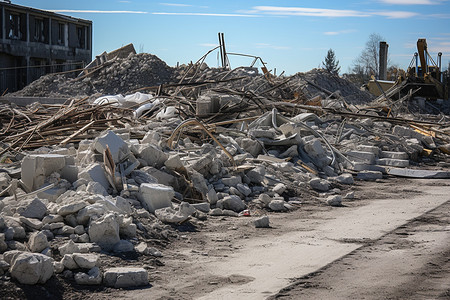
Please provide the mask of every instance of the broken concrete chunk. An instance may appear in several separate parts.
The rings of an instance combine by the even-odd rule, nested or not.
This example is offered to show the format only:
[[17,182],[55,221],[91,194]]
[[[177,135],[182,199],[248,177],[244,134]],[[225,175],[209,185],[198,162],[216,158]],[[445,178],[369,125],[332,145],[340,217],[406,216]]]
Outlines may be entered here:
[[331,195],[333,196],[329,196],[326,200],[326,203],[331,206],[341,206],[342,204],[342,196],[338,195]]
[[54,172],[58,172],[66,165],[66,161],[67,157],[63,155],[53,154],[40,154],[36,155],[28,155],[22,160],[21,175],[21,179],[25,186],[31,191],[35,190],[42,186],[45,182],[46,177]]
[[357,179],[362,180],[372,180],[381,179],[383,178],[383,174],[381,172],[377,171],[360,171],[357,175]]
[[84,178],[87,182],[96,181],[94,182],[99,182],[106,190],[108,189],[110,185],[108,180],[106,177],[105,172],[101,165],[99,164],[92,164],[80,172],[79,176],[79,180]]
[[192,183],[195,189],[205,198],[208,192],[208,189],[204,176],[200,173],[194,170],[193,169],[190,173],[190,178],[191,176]]
[[238,213],[245,209],[246,207],[245,203],[241,199],[241,198],[235,195],[230,195],[218,201],[217,203],[218,207],[220,202],[222,209],[228,210],[231,210]]
[[268,206],[269,204],[272,200],[272,198],[268,195],[263,193],[259,195],[258,199],[264,206]]
[[197,204],[192,204],[192,208],[193,207],[197,210],[202,212],[207,213],[210,211],[210,204],[208,203],[195,203]]
[[108,196],[109,195],[106,189],[100,183],[95,181],[90,181],[92,182],[89,182],[86,188],[86,192],[88,192],[92,194],[99,194],[104,196]]
[[281,211],[286,210],[285,205],[284,207],[285,202],[284,200],[274,199],[268,205],[269,208],[274,211]]
[[63,272],[65,267],[64,266],[61,262],[54,261],[53,263],[54,273],[59,274]]
[[49,257],[42,254],[34,253],[30,253],[24,252],[19,255],[15,258],[11,268],[11,277],[15,278],[22,284],[34,284],[39,283],[44,284],[52,276],[54,272],[53,265],[53,259]]
[[103,215],[107,210],[105,206],[100,203],[96,203],[91,205],[86,206],[80,210],[78,212],[76,218],[78,224],[86,225],[93,216],[99,217]]
[[254,220],[253,222],[256,228],[269,228],[270,226],[269,221],[269,217],[267,216],[263,216]]
[[149,284],[148,278],[148,274],[146,270],[142,268],[123,267],[121,268],[114,268],[106,269],[104,274],[103,283],[107,286],[117,288],[125,288],[130,287],[145,286]]
[[162,208],[155,210],[155,214],[157,218],[163,222],[168,223],[181,223],[185,221],[189,218],[189,215],[186,215],[179,212],[181,211],[177,211],[170,207],[164,207],[166,208]]
[[310,156],[315,157],[321,157],[326,155],[321,143],[320,142],[318,139],[312,139],[304,144],[304,149]]
[[314,178],[309,181],[309,185],[314,189],[320,191],[328,191],[331,187],[330,182],[324,179],[316,178]]
[[276,185],[275,186],[272,190],[279,195],[283,194],[285,192],[286,188],[287,188],[285,184],[281,183],[280,183]]
[[35,232],[30,235],[28,242],[28,245],[30,249],[31,252],[40,252],[49,247],[49,245],[47,237],[43,232]]
[[174,154],[176,155],[170,155],[164,164],[168,169],[173,170],[184,170],[185,168],[179,154]]
[[251,182],[256,184],[260,184],[263,182],[265,174],[265,167],[262,165],[261,165],[249,170],[246,174],[246,175],[250,180]]
[[94,267],[88,271],[88,273],[79,272],[74,275],[74,278],[77,284],[84,285],[99,285],[102,283],[103,277],[101,272],[99,268],[98,267]]
[[20,221],[26,228],[31,229],[39,230],[41,229],[43,225],[42,222],[37,219],[27,218],[23,217],[19,217]]
[[57,213],[62,216],[66,216],[71,214],[76,213],[88,205],[88,203],[84,201],[76,201],[78,202],[67,204],[62,206],[58,209]]
[[161,168],[164,164],[167,159],[168,159],[168,155],[161,150],[156,146],[152,144],[144,144],[139,147],[139,157],[145,160],[148,166],[156,167],[157,168]]
[[357,151],[350,151],[346,153],[348,159],[352,161],[365,163],[368,164],[374,164],[376,159],[375,154],[371,152]]
[[65,254],[62,259],[61,262],[64,267],[65,268],[71,270],[78,269],[79,267],[75,261],[73,257],[73,254]]
[[398,159],[384,158],[380,158],[382,159],[377,159],[377,164],[382,165],[397,167],[408,167],[409,165],[409,160]]
[[215,205],[217,203],[218,199],[217,193],[216,192],[214,188],[212,188],[208,191],[207,196],[207,200],[209,201],[210,205]]
[[362,145],[357,146],[358,150],[365,152],[370,152],[374,154],[375,156],[379,156],[380,152],[380,148],[376,146]]
[[249,153],[254,157],[256,157],[260,154],[262,150],[262,146],[260,142],[259,141],[248,138],[244,138],[240,140],[240,147],[242,147],[245,151]]
[[0,253],[2,253],[7,250],[8,247],[5,241],[5,235],[4,233],[0,233]]
[[223,185],[224,183],[227,186],[231,187],[231,186],[236,188],[237,186],[237,184],[242,183],[242,179],[241,176],[232,176],[234,177],[222,178]]
[[108,131],[94,140],[93,145],[94,143],[94,148],[98,153],[103,154],[107,147],[109,147],[112,157],[115,163],[119,163],[121,159],[128,155],[129,153],[128,145],[117,135],[113,131]]
[[156,209],[167,207],[171,207],[172,205],[171,201],[175,194],[173,188],[165,185],[152,183],[143,183],[139,188],[139,199],[145,208],[150,212],[154,213]]
[[88,231],[91,241],[96,243],[103,249],[107,251],[112,250],[115,244],[120,241],[119,232],[119,225],[117,221],[116,217],[113,213],[109,213],[96,220],[91,220]]
[[42,220],[47,212],[47,208],[45,204],[38,198],[36,198],[30,202],[20,214],[25,217],[28,218],[33,218],[37,219]]
[[380,156],[380,158],[386,158],[404,160],[408,160],[408,154],[405,152],[399,152],[385,151],[381,151]]
[[99,262],[99,256],[95,254],[87,253],[73,253],[72,256],[74,261],[78,266],[79,268],[88,269],[95,268],[93,267],[98,266]]
[[337,182],[342,184],[346,184],[350,185],[354,183],[353,177],[352,174],[346,173],[342,174],[335,178]]
[[119,242],[115,244],[112,250],[114,253],[118,253],[133,252],[134,250],[134,245],[130,242],[126,240],[120,240]]
[[59,251],[62,256],[63,254],[63,256],[67,254],[78,253],[80,252],[80,249],[77,243],[76,245],[71,239],[70,241],[63,245],[59,247]]

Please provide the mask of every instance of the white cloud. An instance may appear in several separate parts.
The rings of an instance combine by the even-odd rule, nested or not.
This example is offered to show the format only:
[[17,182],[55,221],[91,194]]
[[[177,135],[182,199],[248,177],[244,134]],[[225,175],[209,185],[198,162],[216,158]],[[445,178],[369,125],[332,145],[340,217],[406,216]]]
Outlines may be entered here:
[[239,14],[231,14],[211,13],[179,13],[159,12],[154,12],[150,14],[157,15],[169,15],[178,16],[204,16],[223,17],[258,17],[257,15]]
[[[253,8],[252,13],[259,14],[271,15],[276,16],[300,16],[323,17],[361,17],[382,16],[393,19],[406,18],[410,18],[418,15],[418,13],[411,12],[405,11],[390,11],[372,12],[368,12],[352,10],[343,10],[331,9],[315,8],[293,7],[262,6],[257,6]],[[331,31],[330,34],[334,34]]]
[[49,10],[49,11],[57,13],[94,13],[113,14],[146,14],[149,12],[139,11],[117,11],[97,10]]
[[192,5],[185,4],[171,3],[160,3],[160,5],[168,6],[183,7],[191,7]]
[[328,9],[314,8],[292,7],[287,7],[265,6],[257,6],[252,8],[258,13],[261,13],[274,15],[295,16],[304,16],[327,17],[369,17],[370,14],[358,11],[352,10],[344,10]]
[[381,0],[379,1],[386,4],[401,5],[434,5],[439,4],[443,1],[424,0]]
[[400,19],[411,18],[419,15],[418,13],[405,11],[383,11],[379,12],[373,12],[372,14],[386,17],[392,19]]
[[131,1],[123,0],[121,0],[117,2],[121,3],[131,3]]
[[324,32],[323,34],[326,35],[335,35],[346,34],[354,32],[356,32],[356,30],[352,29],[348,29],[350,30],[333,31]]
[[434,18],[446,19],[450,19],[450,14],[445,14],[445,13],[443,14],[434,14],[428,15],[429,17]]

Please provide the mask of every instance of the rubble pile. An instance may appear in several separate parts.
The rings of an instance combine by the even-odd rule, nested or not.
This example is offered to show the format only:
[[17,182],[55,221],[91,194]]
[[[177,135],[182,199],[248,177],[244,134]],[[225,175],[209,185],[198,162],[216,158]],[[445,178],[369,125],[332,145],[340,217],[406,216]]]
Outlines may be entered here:
[[104,94],[112,94],[127,93],[144,87],[157,86],[161,84],[171,82],[174,75],[174,70],[156,56],[151,54],[143,53],[138,54],[131,54],[125,58],[115,58],[106,62],[99,68],[85,75],[73,78],[67,77],[72,74],[51,74],[43,76],[20,91],[11,94],[17,96],[50,97],[81,97],[90,96],[97,93]]
[[[391,174],[405,176],[448,177],[450,145],[448,117],[437,120],[413,120],[406,117],[389,117],[355,104],[370,100],[345,81],[317,70],[288,78],[259,75],[253,69],[245,68],[222,70],[193,65],[180,68],[175,83],[164,85],[152,94],[138,93],[122,96],[130,90],[154,81],[151,85],[168,82],[171,70],[160,63],[139,66],[155,76],[141,79],[139,85],[135,83],[135,72],[119,74],[125,63],[146,55],[136,55],[104,67],[96,80],[94,75],[88,80],[101,89],[103,96],[89,95],[93,90],[80,90],[90,97],[73,100],[61,106],[33,105],[23,108],[5,104],[2,108],[0,193],[0,272],[23,284],[44,283],[53,276],[82,285],[101,285],[118,288],[148,285],[148,265],[131,265],[124,259],[122,265],[111,268],[104,264],[112,255],[132,255],[157,258],[162,256],[164,245],[179,237],[178,227],[187,224],[198,227],[209,218],[224,217],[248,217],[256,228],[270,227],[270,212],[285,212],[300,207],[304,199],[315,199],[318,205],[340,206],[356,196],[351,190],[356,181],[382,179]],[[123,85],[115,83],[99,83],[115,72]],[[425,165],[434,165],[435,170],[418,174],[413,172]],[[27,88],[29,92],[43,81]],[[73,84],[70,80],[60,86]]]

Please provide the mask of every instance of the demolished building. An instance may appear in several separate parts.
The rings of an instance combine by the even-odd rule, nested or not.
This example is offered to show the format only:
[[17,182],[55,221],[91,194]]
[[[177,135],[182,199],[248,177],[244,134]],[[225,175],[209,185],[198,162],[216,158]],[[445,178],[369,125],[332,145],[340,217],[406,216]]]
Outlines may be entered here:
[[67,99],[63,104],[32,103],[24,108],[8,102],[1,105],[2,129],[0,135],[2,160],[0,214],[0,271],[23,284],[44,283],[53,276],[82,285],[103,285],[117,288],[149,285],[147,269],[121,261],[124,267],[106,268],[101,265],[111,254],[134,253],[140,256],[160,257],[164,245],[179,236],[177,230],[180,224],[217,217],[252,217],[256,227],[269,227],[269,213],[287,211],[301,207],[302,198],[316,198],[318,205],[339,206],[352,197],[351,187],[355,180],[377,180],[391,175],[449,178],[450,128],[448,115],[421,115],[415,118],[405,114],[409,106],[398,101],[389,103],[386,99],[377,99],[338,76],[319,70],[287,76],[260,75],[257,69],[240,67],[235,69],[211,68],[202,63],[171,68],[153,54],[130,54],[126,57],[116,57],[97,66],[95,70],[79,77],[69,77],[65,74],[51,74],[42,77],[12,96],[53,96]]

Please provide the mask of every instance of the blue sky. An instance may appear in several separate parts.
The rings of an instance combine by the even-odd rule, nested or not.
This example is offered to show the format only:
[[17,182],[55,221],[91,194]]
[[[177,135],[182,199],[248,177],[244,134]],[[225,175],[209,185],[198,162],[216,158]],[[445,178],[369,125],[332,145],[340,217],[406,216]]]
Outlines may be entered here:
[[[245,1],[167,0],[155,1],[147,0],[11,0],[16,4],[54,11],[80,18],[92,20],[94,25],[93,42],[93,55],[112,50],[132,42],[137,50],[155,54],[171,66],[196,60],[218,44],[217,32],[224,32],[227,51],[256,55],[262,57],[270,70],[276,68],[278,74],[284,71],[288,74],[307,71],[320,65],[329,48],[334,50],[342,68],[341,73],[346,72],[354,59],[360,54],[370,33],[380,34],[389,45],[389,57],[391,62],[406,69],[413,56],[418,38],[426,38],[430,54],[435,59],[439,51],[443,53],[443,65],[447,66],[450,59],[450,0],[361,0],[343,1],[329,0],[323,1],[295,0],[249,0]],[[231,66],[249,65],[253,59],[230,57]],[[206,61],[210,66],[218,66],[217,53],[212,53]]]

